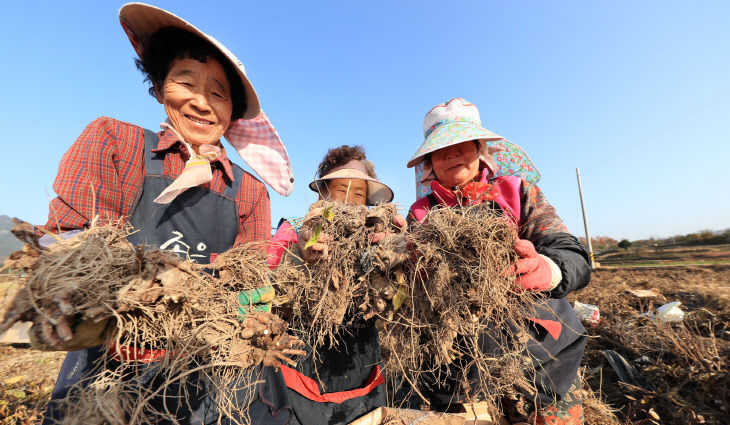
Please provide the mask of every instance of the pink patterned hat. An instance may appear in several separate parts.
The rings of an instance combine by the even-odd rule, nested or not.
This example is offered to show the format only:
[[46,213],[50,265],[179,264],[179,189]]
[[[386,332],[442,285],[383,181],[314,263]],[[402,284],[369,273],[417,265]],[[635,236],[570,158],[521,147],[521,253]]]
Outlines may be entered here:
[[426,114],[423,130],[425,141],[408,162],[407,167],[413,167],[421,161],[426,154],[449,146],[472,140],[494,141],[503,139],[502,137],[482,127],[478,109],[475,105],[461,98],[455,98],[447,102],[437,105]]

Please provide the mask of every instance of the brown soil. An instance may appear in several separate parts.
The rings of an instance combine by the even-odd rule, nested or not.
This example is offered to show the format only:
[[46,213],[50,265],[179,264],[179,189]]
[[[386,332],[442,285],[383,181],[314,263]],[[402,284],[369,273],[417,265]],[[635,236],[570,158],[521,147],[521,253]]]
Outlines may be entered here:
[[[590,337],[584,360],[587,381],[600,398],[604,399],[626,423],[643,424],[657,423],[668,424],[730,424],[730,396],[727,390],[730,386],[730,374],[728,360],[730,356],[730,266],[710,266],[706,267],[679,267],[631,269],[600,269],[595,272],[591,283],[586,289],[570,295],[570,299],[597,305],[600,309],[601,323],[587,327]],[[629,289],[653,289],[665,297],[666,302],[681,301],[681,307],[687,314],[681,323],[659,323],[638,316],[665,302],[660,300],[639,299],[625,292]],[[617,375],[604,357],[603,350],[615,350],[631,363],[638,371],[643,388],[619,382]]]
[[45,410],[66,352],[44,352],[22,347],[6,346],[0,346],[0,424],[7,425],[39,423]]
[[724,244],[719,245],[684,246],[668,247],[655,247],[621,250],[610,252],[601,255],[596,259],[603,265],[624,265],[632,263],[639,263],[649,261],[654,261],[663,263],[682,262],[700,262],[704,260],[725,260],[730,261],[730,245]]

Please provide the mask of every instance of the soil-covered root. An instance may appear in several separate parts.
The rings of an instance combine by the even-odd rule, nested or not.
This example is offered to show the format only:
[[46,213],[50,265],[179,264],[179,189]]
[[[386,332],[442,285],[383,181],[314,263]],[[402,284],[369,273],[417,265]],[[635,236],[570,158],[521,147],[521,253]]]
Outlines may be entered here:
[[256,242],[244,245],[233,247],[217,256],[214,261],[209,267],[216,270],[218,281],[228,289],[234,291],[239,291],[263,287],[271,283],[271,277],[269,267],[262,267],[266,264],[266,252],[264,244]]
[[105,370],[98,377],[82,386],[80,385],[73,387],[71,391],[72,396],[62,400],[60,408],[65,412],[61,425],[126,425],[130,423],[129,413],[135,410],[135,399],[140,391],[130,391],[124,379],[115,372]]
[[[292,327],[308,335],[314,348],[336,343],[338,334],[355,320],[372,317],[385,311],[395,292],[392,282],[396,281],[396,271],[400,269],[405,258],[405,245],[393,220],[398,210],[394,204],[382,204],[372,208],[328,201],[320,201],[312,205],[310,209],[323,208],[323,214],[310,218],[301,224],[301,231],[317,235],[328,234],[330,240],[326,256],[315,263],[305,263],[300,259],[297,247],[287,250],[274,274],[278,287],[286,298],[287,317]],[[372,236],[378,233],[385,233],[385,238],[376,244],[371,244]]]
[[100,320],[113,316],[115,310],[127,308],[119,305],[115,294],[131,282],[134,277],[140,275],[142,265],[134,248],[125,238],[131,230],[127,227],[95,227],[79,236],[58,242],[48,249],[42,249],[27,224],[20,222],[14,228],[12,233],[27,241],[22,251],[12,253],[6,261],[6,266],[21,273],[19,280],[24,288],[16,294],[12,307],[6,314],[0,329],[2,333],[18,320],[44,322],[53,326],[46,326],[47,340],[58,344],[72,338],[71,323],[75,318],[82,319]]
[[590,388],[586,389],[587,385],[584,385],[583,396],[583,411],[584,423],[587,425],[622,425],[622,423],[616,415],[615,413],[617,410],[608,405],[604,402],[600,400]]
[[499,399],[513,391],[531,392],[535,389],[525,378],[532,366],[524,351],[529,337],[524,317],[528,317],[534,295],[515,289],[515,276],[504,273],[515,258],[513,247],[515,231],[505,218],[485,206],[476,206],[457,209],[439,208],[431,210],[422,222],[412,228],[406,237],[409,248],[415,253],[407,258],[411,277],[405,289],[405,300],[391,320],[382,319],[381,343],[386,363],[385,372],[395,382],[399,382],[419,394],[426,382],[438,383],[453,382],[459,389],[452,402],[486,401],[492,404],[494,414],[498,411]]
[[305,344],[301,340],[287,333],[287,323],[274,314],[263,312],[257,312],[242,321],[240,338],[233,341],[231,348],[231,357],[241,357],[243,364],[260,364],[277,368],[282,362],[294,367],[297,363],[287,356],[299,356],[307,354],[301,348]]
[[[103,411],[104,422],[113,422],[108,409],[102,405],[112,399],[129,400],[134,409],[122,404],[122,412],[149,412],[152,416],[137,423],[153,423],[167,413],[150,411],[149,400],[129,381],[135,362],[117,362],[119,355],[133,361],[141,349],[164,350],[165,354],[155,361],[164,377],[163,382],[155,391],[164,392],[166,385],[185,379],[195,370],[215,387],[227,388],[245,378],[253,366],[260,364],[277,367],[282,363],[293,364],[293,357],[304,354],[301,340],[287,333],[288,324],[272,313],[254,312],[242,317],[239,311],[238,291],[270,285],[266,258],[259,246],[240,247],[224,254],[212,265],[199,265],[181,259],[169,252],[132,246],[125,237],[133,230],[127,226],[97,226],[43,250],[28,230],[22,231],[29,241],[24,250],[13,254],[8,263],[14,270],[22,288],[17,294],[0,328],[7,329],[17,320],[33,321],[45,341],[62,349],[63,343],[73,337],[72,326],[79,321],[112,318],[111,337],[105,347],[108,351],[100,361],[100,368],[108,372],[92,379],[83,393],[95,401],[90,403]],[[227,394],[221,391],[216,402],[222,412],[240,409],[239,404],[226,400]],[[204,269],[213,269],[213,274],[205,273]]]

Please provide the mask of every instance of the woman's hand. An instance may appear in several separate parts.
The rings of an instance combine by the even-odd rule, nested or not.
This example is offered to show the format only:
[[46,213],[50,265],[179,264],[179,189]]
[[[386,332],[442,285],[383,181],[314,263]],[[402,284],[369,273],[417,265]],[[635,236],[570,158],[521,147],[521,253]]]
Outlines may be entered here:
[[538,253],[531,241],[523,239],[517,239],[513,247],[519,258],[514,265],[510,266],[509,273],[517,275],[517,283],[523,288],[527,290],[542,291],[550,290],[556,286],[562,278],[560,270],[554,262],[547,257]]
[[399,230],[395,232],[380,232],[374,233],[371,237],[371,243],[376,244],[383,240],[387,236],[394,233],[399,233],[406,229],[407,223],[405,219],[399,215],[396,214],[393,218],[392,223],[393,226]]
[[[328,253],[329,245],[332,241],[331,236],[326,233],[322,232],[319,235],[316,242],[308,247],[306,246],[313,234],[313,229],[303,228],[298,232],[298,246],[302,259],[306,262],[310,263],[318,261],[326,257]],[[304,218],[304,222],[305,222],[314,217],[321,216],[323,212],[323,208],[313,208]]]
[[76,351],[101,345],[105,343],[109,335],[110,328],[109,323],[113,323],[113,319],[107,318],[96,322],[92,319],[81,320],[74,325],[71,333],[60,331],[57,324],[55,327],[51,323],[46,321],[33,323],[29,333],[31,348],[44,351]]
[[272,285],[238,292],[239,305],[239,318],[243,319],[246,317],[252,312],[262,311],[263,312],[271,312],[271,307],[276,294]]

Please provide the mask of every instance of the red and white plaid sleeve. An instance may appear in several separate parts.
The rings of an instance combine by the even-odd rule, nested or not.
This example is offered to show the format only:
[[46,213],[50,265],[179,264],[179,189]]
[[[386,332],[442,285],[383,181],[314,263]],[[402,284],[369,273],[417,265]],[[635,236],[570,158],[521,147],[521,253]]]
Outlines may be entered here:
[[62,158],[53,187],[58,197],[51,201],[46,228],[51,231],[66,231],[87,227],[95,216],[99,217],[103,224],[128,215],[144,177],[144,170],[140,168],[144,146],[144,134],[142,128],[106,117],[97,119],[88,125]]
[[238,191],[236,203],[239,211],[240,228],[234,244],[239,245],[255,241],[269,241],[271,238],[271,218],[270,201],[268,193],[263,183],[256,179],[248,173],[244,173],[242,184]]

